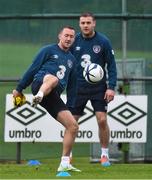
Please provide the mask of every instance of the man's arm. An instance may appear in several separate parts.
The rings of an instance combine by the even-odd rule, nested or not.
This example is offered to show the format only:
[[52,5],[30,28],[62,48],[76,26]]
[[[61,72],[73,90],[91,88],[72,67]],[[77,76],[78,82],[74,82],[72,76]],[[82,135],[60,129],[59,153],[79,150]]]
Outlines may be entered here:
[[13,102],[15,106],[20,106],[24,104],[26,100],[26,99],[23,93],[22,94],[22,90],[26,88],[33,80],[34,76],[38,71],[43,63],[43,62],[45,58],[45,53],[42,48],[42,50],[37,54],[37,55],[34,60],[32,64],[25,73],[22,78],[19,82],[16,88],[12,91],[13,97]]
[[105,58],[107,63],[108,79],[108,88],[105,94],[104,100],[105,98],[107,101],[108,102],[112,101],[114,98],[115,93],[115,89],[117,81],[117,75],[116,64],[114,54],[114,52],[111,46],[111,44],[108,40],[105,46]]
[[33,80],[34,76],[38,71],[43,63],[45,59],[46,54],[44,50],[45,49],[41,49],[39,53],[36,56],[33,61],[33,62],[26,72],[24,74],[22,78],[19,82],[16,89],[19,93],[22,93],[22,90],[26,88],[26,87],[30,85]]
[[107,64],[108,78],[108,89],[114,90],[117,82],[117,75],[116,64],[114,54],[114,52],[111,46],[111,44],[107,39],[107,42],[105,44],[105,59]]

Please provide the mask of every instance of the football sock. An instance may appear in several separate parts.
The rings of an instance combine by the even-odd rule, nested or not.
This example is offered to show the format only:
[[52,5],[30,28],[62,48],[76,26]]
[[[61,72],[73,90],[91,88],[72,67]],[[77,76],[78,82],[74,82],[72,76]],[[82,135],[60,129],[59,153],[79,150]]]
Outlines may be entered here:
[[63,166],[61,167],[65,167],[69,166],[70,162],[70,157],[68,156],[62,156],[61,161],[61,163],[59,163]]
[[37,91],[39,92],[35,95],[38,96],[42,98],[43,98],[44,94],[42,91]]
[[101,157],[104,156],[110,157],[108,156],[109,152],[109,149],[107,148],[101,148],[101,153],[102,151],[101,155]]

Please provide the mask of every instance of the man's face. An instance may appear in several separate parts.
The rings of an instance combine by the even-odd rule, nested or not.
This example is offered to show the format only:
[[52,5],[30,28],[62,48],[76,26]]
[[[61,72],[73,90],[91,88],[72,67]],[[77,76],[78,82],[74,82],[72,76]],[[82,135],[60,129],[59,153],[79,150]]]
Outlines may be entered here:
[[92,19],[94,18],[91,17],[80,17],[79,24],[81,31],[84,35],[84,36],[88,36],[88,37],[92,35],[94,31],[94,29],[96,25],[96,21]]
[[67,50],[70,48],[73,43],[75,39],[75,31],[72,29],[64,28],[63,30],[59,35],[59,44],[62,49]]

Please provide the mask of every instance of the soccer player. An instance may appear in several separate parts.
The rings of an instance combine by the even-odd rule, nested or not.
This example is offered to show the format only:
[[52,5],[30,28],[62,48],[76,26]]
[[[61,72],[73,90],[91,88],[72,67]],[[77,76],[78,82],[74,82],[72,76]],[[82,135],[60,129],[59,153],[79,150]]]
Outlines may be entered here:
[[20,97],[23,95],[22,91],[31,84],[32,92],[34,96],[32,104],[35,107],[38,103],[47,110],[49,114],[53,117],[65,127],[65,135],[63,139],[63,148],[61,160],[58,171],[69,171],[67,170],[76,171],[80,171],[74,167],[70,163],[70,154],[78,129],[78,125],[76,121],[67,107],[60,97],[60,93],[61,94],[65,88],[73,88],[75,85],[75,79],[76,75],[75,66],[75,57],[70,53],[69,49],[73,43],[75,38],[75,31],[72,27],[66,26],[60,32],[58,36],[59,40],[58,44],[51,44],[42,48],[37,55],[31,65],[25,73],[16,88],[13,92],[13,97]]
[[[117,73],[116,70],[116,65],[114,57],[114,52],[112,48],[109,39],[105,35],[95,31],[96,21],[94,15],[90,13],[85,13],[80,16],[79,20],[79,24],[81,32],[76,35],[75,41],[71,48],[71,53],[76,57],[77,63],[77,97],[72,96],[72,92],[68,93],[67,101],[67,105],[77,121],[83,113],[83,112],[88,100],[90,100],[96,115],[98,125],[99,129],[99,138],[101,146],[101,165],[106,166],[110,166],[109,155],[108,151],[109,137],[109,127],[107,121],[107,107],[108,103],[114,99]],[[92,63],[96,63],[100,65],[104,70],[104,75],[103,80],[96,84],[90,84],[84,79],[83,74],[83,70],[86,65]],[[107,73],[105,72],[107,68]],[[108,80],[108,83],[105,81]]]

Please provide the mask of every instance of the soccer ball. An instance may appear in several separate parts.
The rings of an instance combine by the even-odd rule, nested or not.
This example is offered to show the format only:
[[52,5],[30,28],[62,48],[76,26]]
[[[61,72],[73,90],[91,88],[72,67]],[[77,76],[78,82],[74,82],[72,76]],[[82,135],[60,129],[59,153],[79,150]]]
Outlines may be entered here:
[[83,75],[86,81],[92,84],[98,83],[103,77],[104,76],[104,72],[101,66],[97,64],[93,63],[90,63],[92,64],[86,66],[83,71]]

